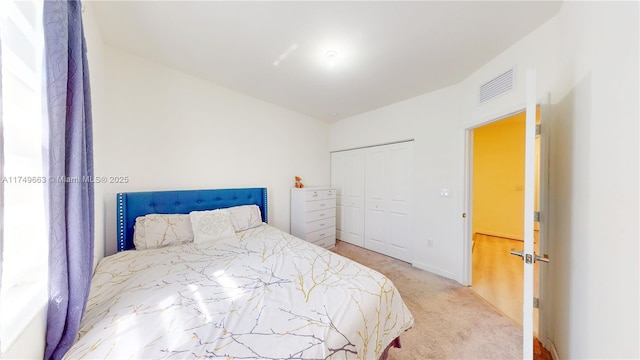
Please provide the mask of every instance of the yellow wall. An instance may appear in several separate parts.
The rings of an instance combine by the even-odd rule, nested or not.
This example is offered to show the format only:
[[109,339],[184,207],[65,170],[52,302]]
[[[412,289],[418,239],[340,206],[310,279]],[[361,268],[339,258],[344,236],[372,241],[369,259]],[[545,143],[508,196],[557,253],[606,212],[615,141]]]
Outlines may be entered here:
[[523,236],[524,176],[525,130],[525,112],[487,125],[474,130],[473,135],[474,151],[473,174],[473,233],[481,233],[522,240]]

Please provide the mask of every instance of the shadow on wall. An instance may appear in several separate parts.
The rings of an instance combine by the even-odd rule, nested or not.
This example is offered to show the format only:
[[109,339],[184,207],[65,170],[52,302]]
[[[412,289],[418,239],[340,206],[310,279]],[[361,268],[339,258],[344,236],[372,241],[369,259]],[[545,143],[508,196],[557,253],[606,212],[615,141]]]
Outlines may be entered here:
[[588,238],[587,222],[589,218],[589,165],[591,110],[591,75],[589,74],[560,101],[552,106],[549,167],[549,209],[550,213],[549,252],[553,261],[549,263],[548,272],[550,305],[544,315],[548,324],[549,338],[553,340],[560,356],[565,357],[570,346],[570,334],[578,329],[572,327],[584,306],[574,306],[589,301],[588,290],[589,267],[577,263],[576,259],[585,259],[589,251],[589,246],[581,241]]

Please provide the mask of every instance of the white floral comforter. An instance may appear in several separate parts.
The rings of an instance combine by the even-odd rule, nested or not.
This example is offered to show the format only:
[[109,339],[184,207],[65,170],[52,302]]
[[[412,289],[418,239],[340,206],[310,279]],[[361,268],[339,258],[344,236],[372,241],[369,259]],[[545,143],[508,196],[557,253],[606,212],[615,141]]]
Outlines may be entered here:
[[230,238],[204,245],[188,244],[141,251],[127,251],[104,258],[98,266],[92,281],[90,296],[77,341],[67,354],[65,358],[107,358],[130,359],[192,358],[254,359],[342,359],[346,358],[377,359],[391,341],[413,325],[413,318],[390,279],[375,271],[336,254],[301,240],[268,225],[263,225],[238,234],[238,238]]

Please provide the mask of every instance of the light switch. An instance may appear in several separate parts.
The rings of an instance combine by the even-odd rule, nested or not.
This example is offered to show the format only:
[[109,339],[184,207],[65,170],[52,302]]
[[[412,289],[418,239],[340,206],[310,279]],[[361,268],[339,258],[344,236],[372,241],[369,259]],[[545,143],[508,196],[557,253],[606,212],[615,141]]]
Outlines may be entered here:
[[440,191],[440,196],[448,198],[450,195],[450,189],[446,188],[441,188]]

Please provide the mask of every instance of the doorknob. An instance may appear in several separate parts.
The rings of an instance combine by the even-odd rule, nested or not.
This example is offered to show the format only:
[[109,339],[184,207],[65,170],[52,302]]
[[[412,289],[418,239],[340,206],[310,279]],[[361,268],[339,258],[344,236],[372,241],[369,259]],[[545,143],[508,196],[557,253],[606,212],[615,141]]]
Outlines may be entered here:
[[542,256],[538,256],[538,255],[534,253],[535,259],[535,261],[543,261],[541,262],[549,263],[549,258],[548,254],[543,254]]
[[547,254],[543,254],[543,256],[539,256],[534,252],[533,256],[530,254],[526,254],[525,255],[524,250],[520,251],[519,252],[514,249],[511,249],[510,252],[511,255],[515,255],[520,257],[524,259],[527,264],[529,264],[540,261],[542,262],[549,263],[549,257]]
[[511,255],[515,255],[520,257],[523,258],[524,258],[524,250],[519,252],[514,249],[511,249],[510,252]]
[[519,252],[514,249],[510,249],[510,254],[518,256],[522,258],[528,264],[532,264],[533,262],[533,258],[531,254],[525,254],[523,250]]

